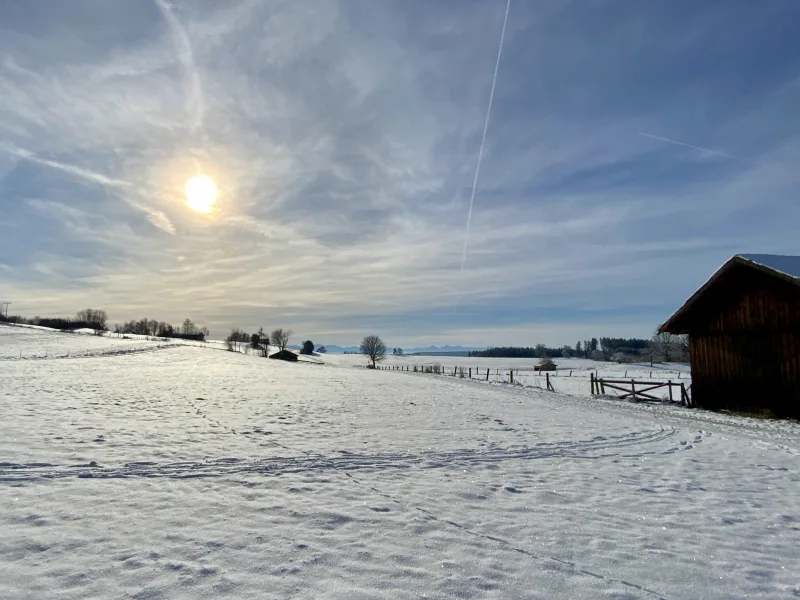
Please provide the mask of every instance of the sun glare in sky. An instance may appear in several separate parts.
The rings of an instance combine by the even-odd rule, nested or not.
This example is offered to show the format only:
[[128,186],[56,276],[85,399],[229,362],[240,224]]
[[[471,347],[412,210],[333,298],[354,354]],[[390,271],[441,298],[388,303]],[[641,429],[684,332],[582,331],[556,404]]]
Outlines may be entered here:
[[213,180],[206,176],[196,176],[189,179],[186,183],[185,187],[186,201],[188,206],[196,212],[205,213],[209,213],[217,197],[217,189]]

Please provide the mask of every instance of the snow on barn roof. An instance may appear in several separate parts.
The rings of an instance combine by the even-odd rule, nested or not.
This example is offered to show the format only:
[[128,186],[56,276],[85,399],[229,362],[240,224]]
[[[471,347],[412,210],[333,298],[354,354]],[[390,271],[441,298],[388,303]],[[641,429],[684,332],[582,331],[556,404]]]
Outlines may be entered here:
[[784,274],[796,279],[800,279],[800,256],[775,255],[763,254],[743,254],[738,257],[750,262],[755,263],[773,271]]
[[800,285],[800,256],[795,256],[760,254],[740,254],[732,257],[710,277],[708,281],[696,291],[673,316],[659,328],[659,332],[669,331],[673,333],[686,333],[683,326],[679,325],[680,320],[695,306],[697,302],[714,283],[724,274],[738,265],[745,265],[759,270],[787,281],[796,285]]

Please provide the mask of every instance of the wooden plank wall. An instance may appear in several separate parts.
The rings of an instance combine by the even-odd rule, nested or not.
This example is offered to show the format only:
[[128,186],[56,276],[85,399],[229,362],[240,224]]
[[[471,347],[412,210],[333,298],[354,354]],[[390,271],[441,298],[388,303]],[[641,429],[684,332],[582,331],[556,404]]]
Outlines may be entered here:
[[800,417],[800,287],[750,269],[733,271],[718,291],[716,310],[708,309],[695,316],[691,337],[693,397],[698,406],[764,415]]
[[775,416],[800,417],[800,333],[781,333],[697,336],[692,336],[692,390],[694,402],[700,407]]

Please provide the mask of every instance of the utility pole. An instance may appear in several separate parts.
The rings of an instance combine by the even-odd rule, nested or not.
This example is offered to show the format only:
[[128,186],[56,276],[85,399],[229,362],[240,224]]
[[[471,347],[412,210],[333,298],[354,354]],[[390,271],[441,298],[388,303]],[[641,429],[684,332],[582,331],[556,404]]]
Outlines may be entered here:
[[8,306],[12,303],[10,302],[1,301],[0,304],[3,304],[5,308],[4,314],[7,321],[8,315]]

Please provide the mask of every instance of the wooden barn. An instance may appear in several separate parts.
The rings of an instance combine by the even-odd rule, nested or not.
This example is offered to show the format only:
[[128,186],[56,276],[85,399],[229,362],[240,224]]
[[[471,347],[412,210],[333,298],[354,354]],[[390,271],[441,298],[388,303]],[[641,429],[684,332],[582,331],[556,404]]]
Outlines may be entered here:
[[767,255],[737,255],[726,262],[658,331],[689,335],[692,377],[692,399],[695,406],[769,416],[800,418],[800,257]]

